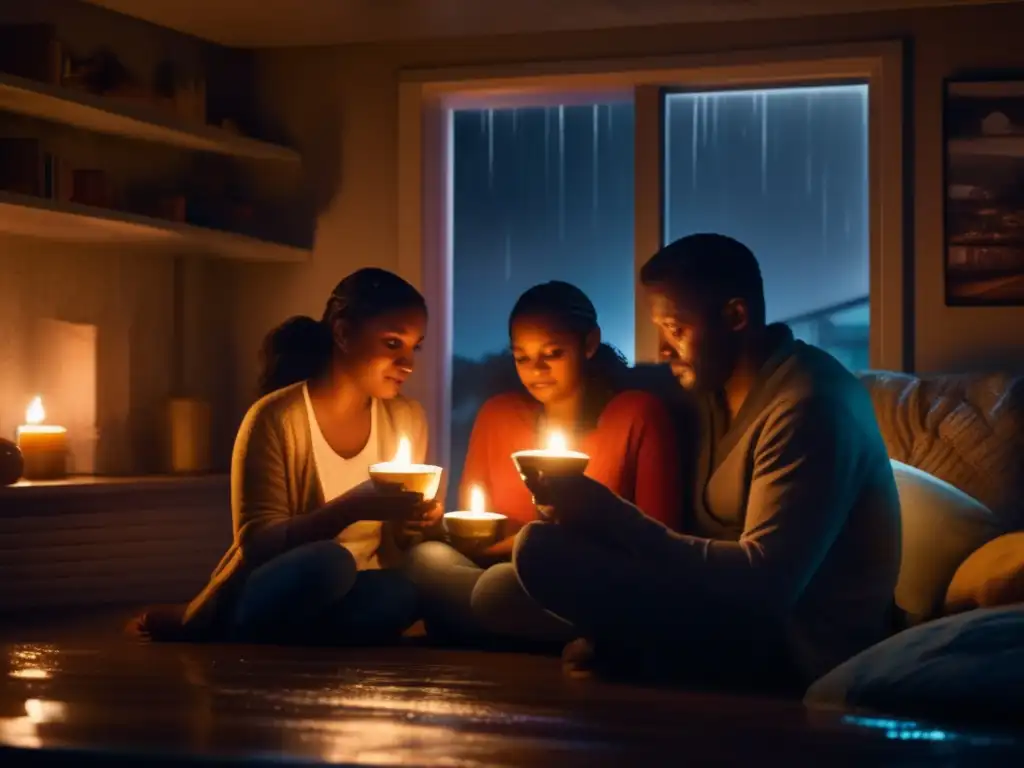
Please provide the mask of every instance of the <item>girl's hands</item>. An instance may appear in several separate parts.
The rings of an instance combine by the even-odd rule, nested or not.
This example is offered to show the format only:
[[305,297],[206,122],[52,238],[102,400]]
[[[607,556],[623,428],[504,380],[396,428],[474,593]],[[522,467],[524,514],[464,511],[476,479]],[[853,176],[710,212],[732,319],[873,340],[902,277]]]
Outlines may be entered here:
[[377,488],[369,481],[354,488],[330,502],[328,506],[337,512],[346,525],[361,521],[390,522],[404,524],[410,521],[422,521],[435,505],[433,501],[425,502],[421,493],[399,490],[382,490]]

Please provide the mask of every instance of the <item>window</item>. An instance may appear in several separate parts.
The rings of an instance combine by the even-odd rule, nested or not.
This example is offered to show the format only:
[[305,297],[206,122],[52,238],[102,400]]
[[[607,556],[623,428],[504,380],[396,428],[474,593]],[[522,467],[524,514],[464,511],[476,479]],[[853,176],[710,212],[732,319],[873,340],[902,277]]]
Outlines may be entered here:
[[[435,318],[413,394],[423,400],[433,427],[432,457],[449,468],[449,488],[455,488],[475,409],[512,369],[484,361],[505,351],[508,313],[518,293],[538,281],[561,277],[579,284],[595,301],[606,336],[637,362],[654,360],[656,335],[644,308],[634,305],[636,269],[665,241],[693,231],[721,231],[745,241],[757,254],[764,272],[769,319],[789,322],[798,336],[825,348],[851,368],[907,369],[905,282],[902,44],[895,42],[736,53],[669,60],[571,61],[402,73],[399,125],[399,268],[423,286]],[[497,374],[482,375],[490,363]]]
[[611,103],[454,111],[452,118],[452,313],[453,321],[449,499],[453,503],[471,427],[480,405],[490,396],[515,385],[515,373],[508,350],[508,316],[516,300],[523,291],[538,283],[558,278],[575,284],[587,293],[597,308],[604,338],[632,360],[635,322],[633,279],[633,176],[634,131],[632,103]]
[[851,368],[868,367],[869,326],[868,85],[837,85],[833,86],[668,94],[665,105],[664,221],[666,242],[693,232],[718,232],[735,237],[751,248],[761,263],[769,321],[788,322],[798,337],[823,347]]

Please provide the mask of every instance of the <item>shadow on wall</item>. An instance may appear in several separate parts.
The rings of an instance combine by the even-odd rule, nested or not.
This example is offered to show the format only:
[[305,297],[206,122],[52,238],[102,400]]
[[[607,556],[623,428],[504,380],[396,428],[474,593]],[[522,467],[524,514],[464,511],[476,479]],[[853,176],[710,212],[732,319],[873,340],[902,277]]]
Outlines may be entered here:
[[266,192],[278,202],[279,221],[275,223],[276,235],[285,241],[307,247],[314,246],[317,220],[327,212],[339,191],[342,180],[341,140],[343,119],[340,99],[332,98],[338,91],[328,83],[317,83],[315,92],[308,90],[312,86],[301,81],[293,84],[285,101],[274,104],[275,109],[262,109],[254,119],[259,123],[253,130],[272,140],[297,149],[303,158],[300,178],[289,177],[287,169],[281,169],[276,176],[268,172],[274,170],[264,165],[262,183]]

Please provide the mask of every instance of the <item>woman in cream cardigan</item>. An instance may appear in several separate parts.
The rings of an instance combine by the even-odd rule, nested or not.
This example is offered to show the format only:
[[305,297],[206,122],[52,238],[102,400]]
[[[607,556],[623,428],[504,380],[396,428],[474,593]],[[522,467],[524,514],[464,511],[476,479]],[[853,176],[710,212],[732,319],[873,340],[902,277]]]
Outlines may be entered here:
[[369,643],[396,638],[417,619],[415,589],[398,568],[401,550],[411,544],[419,530],[435,522],[441,510],[417,494],[378,493],[367,483],[369,465],[392,458],[402,435],[410,440],[414,461],[423,461],[427,444],[427,426],[422,406],[399,396],[427,327],[427,306],[418,291],[396,275],[379,269],[361,269],[342,280],[331,294],[320,322],[304,316],[290,319],[269,336],[265,345],[264,397],[251,407],[239,430],[232,459],[231,498],[234,540],[202,592],[175,618],[153,612],[140,618],[136,630],[155,639],[219,639]]

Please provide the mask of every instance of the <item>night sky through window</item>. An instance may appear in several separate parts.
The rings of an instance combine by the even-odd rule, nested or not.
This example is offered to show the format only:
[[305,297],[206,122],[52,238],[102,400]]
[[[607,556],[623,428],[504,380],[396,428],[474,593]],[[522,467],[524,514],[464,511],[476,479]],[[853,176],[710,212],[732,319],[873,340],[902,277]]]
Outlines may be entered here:
[[[634,352],[634,122],[631,102],[454,112],[454,248],[452,440],[453,459],[458,467],[474,414],[492,385],[482,382],[508,347],[507,319],[516,298],[533,284],[557,278],[575,283],[591,297],[598,311],[604,337],[632,360]],[[763,268],[769,319],[791,321],[797,335],[825,347],[851,368],[867,365],[869,263],[867,85],[669,94],[666,98],[664,160],[665,237],[669,240],[694,232],[711,231],[735,236],[753,249]]]

